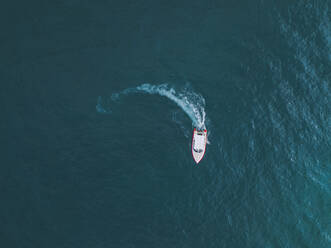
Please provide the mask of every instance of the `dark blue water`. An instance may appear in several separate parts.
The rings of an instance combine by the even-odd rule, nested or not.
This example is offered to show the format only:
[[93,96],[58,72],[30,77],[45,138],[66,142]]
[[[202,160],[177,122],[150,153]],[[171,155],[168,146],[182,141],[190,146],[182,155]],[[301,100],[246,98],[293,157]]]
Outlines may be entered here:
[[[3,4],[0,11],[0,96],[1,101],[0,230],[0,247],[12,248],[37,247],[122,247],[271,247],[309,247],[324,248],[331,246],[331,104],[331,2],[326,0],[311,1],[85,1],[72,0],[68,1],[20,1]],[[198,126],[208,128],[209,142],[204,159],[196,166],[190,151],[192,129]]]

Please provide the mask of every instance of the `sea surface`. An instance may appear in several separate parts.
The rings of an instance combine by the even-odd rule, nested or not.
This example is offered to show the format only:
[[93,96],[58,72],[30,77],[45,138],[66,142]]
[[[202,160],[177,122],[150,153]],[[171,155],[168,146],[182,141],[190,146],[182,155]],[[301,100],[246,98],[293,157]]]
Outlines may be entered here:
[[[86,0],[26,1],[3,1],[0,10],[0,131],[0,248],[174,248],[331,248],[331,0],[300,0],[170,1],[90,1]],[[208,143],[205,156],[199,164],[195,163],[190,153],[193,127],[208,129]]]

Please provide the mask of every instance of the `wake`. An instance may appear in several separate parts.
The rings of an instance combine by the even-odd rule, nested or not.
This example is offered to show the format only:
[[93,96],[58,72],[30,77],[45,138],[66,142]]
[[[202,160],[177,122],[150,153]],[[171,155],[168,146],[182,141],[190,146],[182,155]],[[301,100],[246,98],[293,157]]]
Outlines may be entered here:
[[[192,121],[192,124],[196,127],[200,129],[205,129],[205,121],[206,117],[205,108],[205,101],[203,97],[199,94],[195,93],[191,88],[186,87],[178,91],[178,92],[167,84],[154,85],[150,84],[143,84],[134,88],[126,89],[119,93],[113,93],[111,97],[112,101],[119,100],[122,95],[134,94],[138,93],[158,95],[165,97],[172,101],[184,111]],[[97,105],[96,110],[101,113],[105,113],[105,109],[109,109],[107,107],[102,105],[101,97],[99,97]]]

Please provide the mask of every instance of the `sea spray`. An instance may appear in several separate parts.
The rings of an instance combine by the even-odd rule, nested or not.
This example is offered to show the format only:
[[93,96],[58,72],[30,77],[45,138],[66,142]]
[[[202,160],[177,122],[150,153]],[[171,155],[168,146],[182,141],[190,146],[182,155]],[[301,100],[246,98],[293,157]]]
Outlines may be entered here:
[[[173,87],[171,87],[167,84],[154,85],[146,83],[141,85],[134,88],[129,88],[122,91],[118,93],[113,93],[111,96],[111,100],[114,102],[118,101],[122,97],[120,96],[126,95],[140,93],[154,94],[166,97],[178,105],[189,117],[192,121],[192,123],[195,127],[203,129],[206,128],[205,125],[206,114],[204,109],[205,105],[205,100],[201,95],[196,93],[188,87],[186,87],[181,90],[176,91]],[[104,104],[108,104],[110,103],[101,100],[99,96],[97,106],[97,111],[101,113],[110,113],[109,106],[104,106]]]
[[204,108],[205,102],[203,97],[193,92],[186,89],[182,92],[178,92],[173,88],[169,88],[168,84],[154,85],[148,84],[144,84],[137,87],[137,90],[151,94],[157,94],[166,97],[174,102],[189,116],[193,123],[193,125],[199,128],[205,128],[205,112]]
[[100,95],[97,100],[96,111],[103,114],[110,114],[111,112],[112,111],[108,109],[107,110],[105,106],[108,104],[105,104],[104,100]]

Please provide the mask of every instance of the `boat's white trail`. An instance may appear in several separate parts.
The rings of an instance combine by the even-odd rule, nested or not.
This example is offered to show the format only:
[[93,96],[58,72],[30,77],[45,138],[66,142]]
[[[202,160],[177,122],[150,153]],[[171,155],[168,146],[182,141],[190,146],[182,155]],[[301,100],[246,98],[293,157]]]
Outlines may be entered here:
[[205,112],[204,105],[205,107],[205,102],[204,98],[200,95],[186,88],[182,92],[178,92],[173,88],[169,87],[167,84],[155,85],[148,84],[144,84],[137,87],[137,90],[151,94],[157,94],[161,96],[164,96],[176,103],[185,113],[189,116],[193,123],[193,125],[199,128],[205,128]]
[[[205,100],[201,95],[196,93],[191,89],[187,87],[181,90],[176,91],[173,87],[171,87],[167,84],[154,85],[146,83],[136,87],[137,88],[132,88],[126,89],[119,93],[113,93],[111,97],[113,101],[119,100],[122,95],[126,95],[134,93],[142,93],[153,94],[162,96],[166,97],[178,105],[189,117],[192,121],[193,125],[198,128],[205,128],[205,120],[206,116],[205,109]],[[100,101],[97,103],[100,104]]]
[[110,114],[111,112],[103,101],[102,97],[100,95],[97,100],[97,103],[96,108],[97,112],[105,114]]

